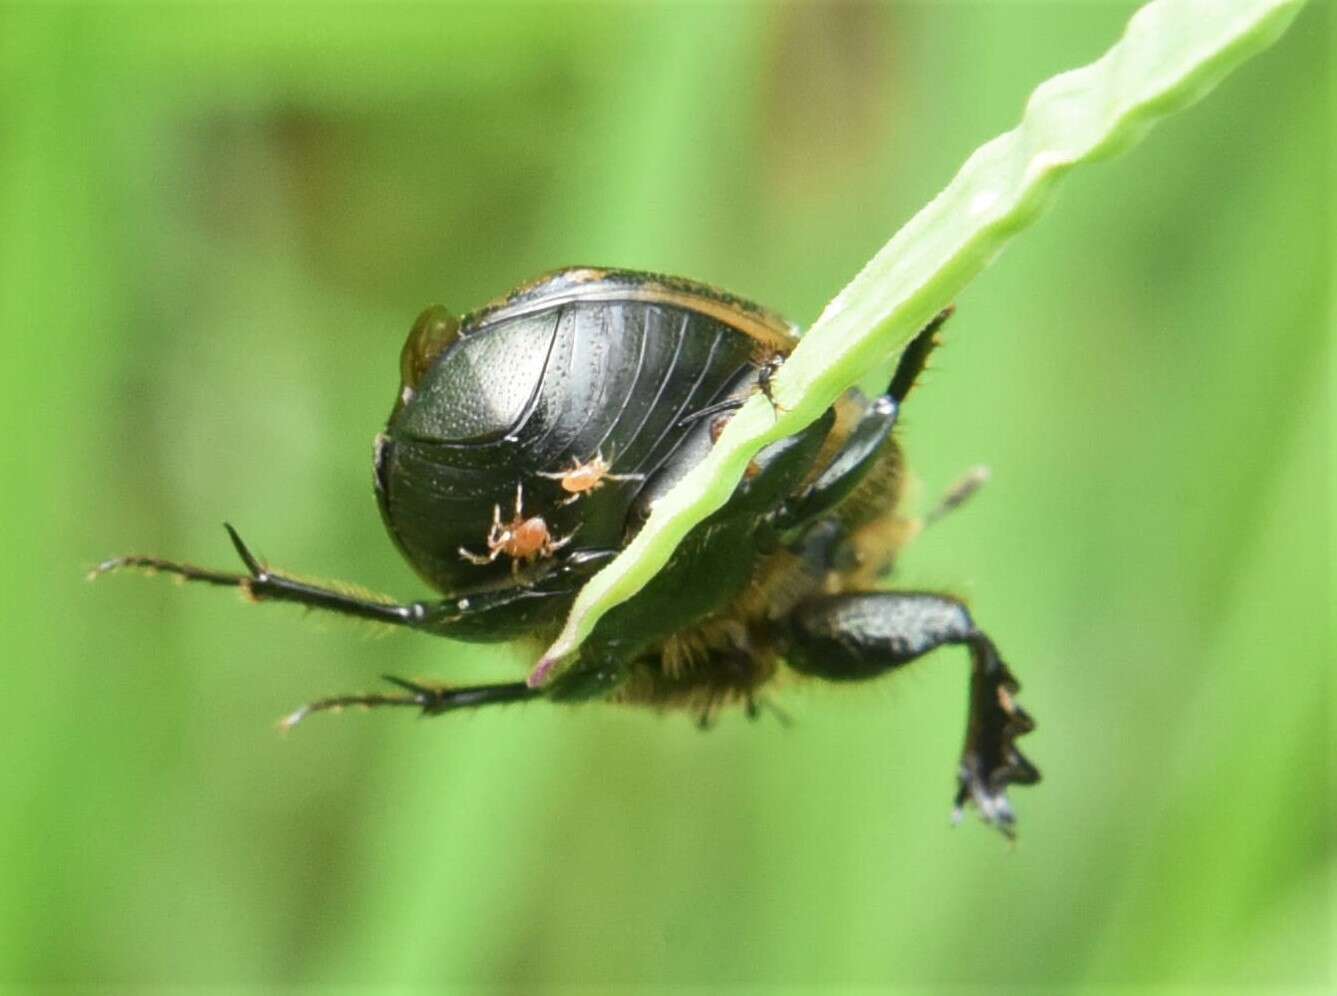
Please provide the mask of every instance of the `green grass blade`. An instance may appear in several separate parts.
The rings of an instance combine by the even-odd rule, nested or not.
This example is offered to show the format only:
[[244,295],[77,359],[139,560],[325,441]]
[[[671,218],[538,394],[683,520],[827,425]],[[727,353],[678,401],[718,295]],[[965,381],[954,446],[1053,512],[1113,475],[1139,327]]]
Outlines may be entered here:
[[662,567],[691,528],[725,503],[751,459],[766,444],[794,433],[818,417],[842,392],[899,353],[917,329],[967,285],[1048,203],[1059,179],[1076,165],[1101,159],[1132,146],[1161,118],[1199,100],[1235,68],[1278,39],[1303,4],[1303,0],[1156,0],[1137,11],[1120,40],[1098,61],[1049,79],[1032,93],[1019,126],[982,146],[970,157],[945,190],[913,217],[826,308],[774,380],[774,394],[784,411],[777,411],[756,395],[735,415],[708,457],[657,504],[649,521],[625,551],[583,588],[561,634],[545,654],[530,681],[537,683],[577,648],[606,611],[635,594]]

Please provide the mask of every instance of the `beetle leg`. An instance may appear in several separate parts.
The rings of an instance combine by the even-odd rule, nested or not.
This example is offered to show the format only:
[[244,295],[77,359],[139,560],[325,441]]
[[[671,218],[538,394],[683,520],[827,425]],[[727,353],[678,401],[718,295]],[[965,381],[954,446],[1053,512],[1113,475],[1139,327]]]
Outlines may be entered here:
[[964,606],[956,599],[929,593],[873,593],[824,597],[802,603],[782,624],[781,640],[789,665],[797,671],[834,681],[862,680],[899,668],[944,644],[965,644],[969,649],[972,663],[967,730],[959,769],[954,818],[969,804],[976,806],[983,818],[1011,837],[1015,818],[1005,791],[1010,784],[1032,784],[1041,778],[1036,768],[1016,749],[1015,740],[1033,729],[1035,724],[1014,698],[1020,687],[990,639],[975,626]]
[[734,412],[741,408],[745,402],[741,399],[731,398],[707,405],[702,408],[681,417],[676,424],[676,428],[685,428],[705,418],[725,412]]
[[902,352],[895,372],[886,392],[899,403],[904,400],[926,367],[929,356],[938,343],[937,333],[954,312],[954,305],[949,305],[938,313],[924,328],[919,331]]
[[900,552],[927,528],[968,501],[989,479],[989,469],[982,465],[973,468],[957,480],[923,516],[888,518],[869,524],[849,537],[835,552],[830,562],[831,568],[859,571],[857,584],[872,583],[891,574]]
[[312,608],[326,609],[346,615],[397,625],[413,625],[417,610],[413,604],[398,604],[385,596],[321,586],[284,575],[262,564],[247,547],[231,524],[224,524],[233,546],[248,572],[244,574],[219,571],[147,556],[128,556],[113,558],[97,566],[90,574],[90,579],[122,569],[133,569],[170,574],[187,581],[198,581],[213,585],[238,588],[253,601],[273,600],[293,602]]
[[455,688],[433,687],[384,674],[383,679],[403,689],[404,693],[374,693],[334,696],[317,700],[302,706],[279,721],[279,728],[285,732],[293,728],[309,716],[317,712],[338,711],[351,707],[407,706],[420,708],[422,716],[431,716],[458,709],[497,703],[521,701],[541,695],[540,691],[530,688],[523,682]]
[[[930,354],[937,343],[937,333],[955,309],[949,306],[938,313],[911,341],[904,351],[885,394],[873,401],[842,446],[818,478],[798,495],[786,501],[775,515],[774,526],[781,531],[809,522],[838,505],[858,484],[876,463],[898,418],[901,403],[924,369]],[[945,496],[943,504],[924,520],[925,525],[965,501],[983,482],[983,477],[974,480],[967,478]],[[766,366],[760,379],[769,384]]]
[[[786,501],[776,514],[774,523],[777,529],[785,530],[812,520],[835,507],[852,491],[876,463],[897,421],[901,403],[925,367],[929,355],[936,344],[936,334],[953,312],[953,307],[945,308],[917,334],[903,353],[886,393],[872,402],[830,463],[816,480],[799,495]],[[953,500],[950,492],[947,499],[951,504],[936,514],[940,514],[963,502],[978,486],[967,487]]]
[[813,520],[834,508],[852,492],[874,466],[881,455],[897,419],[899,406],[891,395],[884,395],[872,403],[826,467],[813,483],[796,496],[785,501],[775,515],[774,526],[783,531]]
[[927,527],[962,505],[988,481],[990,474],[988,467],[981,465],[970,469],[945,492],[938,502],[922,519],[922,526]]
[[539,604],[548,599],[568,596],[573,577],[586,579],[618,554],[617,549],[580,549],[551,564],[548,572],[524,587],[475,592],[441,600],[398,603],[388,597],[362,592],[352,588],[322,587],[278,573],[259,562],[229,525],[228,532],[249,573],[229,573],[147,556],[123,556],[106,561],[90,571],[90,580],[124,568],[169,574],[181,579],[240,589],[253,601],[284,601],[347,616],[454,637],[478,638],[495,631],[497,616],[507,617],[514,612],[517,601]]

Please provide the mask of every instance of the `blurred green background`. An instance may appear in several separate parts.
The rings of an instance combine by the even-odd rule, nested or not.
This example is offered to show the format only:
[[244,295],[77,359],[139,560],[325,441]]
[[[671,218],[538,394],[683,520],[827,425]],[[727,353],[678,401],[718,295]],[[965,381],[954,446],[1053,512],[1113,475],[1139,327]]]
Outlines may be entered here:
[[868,990],[1082,992],[1117,986],[1331,991],[1334,930],[1332,236],[1333,10],[1314,3],[1282,41],[1128,156],[1072,177],[1057,207],[970,288],[901,430],[927,501],[978,461],[995,472],[986,492],[913,546],[897,581],[962,592],[1013,663],[1040,728],[1025,744],[1046,782],[1015,794],[1022,835],[1015,849],[974,820],[952,831],[947,820],[964,708],[966,655],[948,650],[879,685],[785,692],[793,727],[731,716],[705,735],[687,717],[537,704],[418,722],[398,713],[320,718],[282,739],[271,722],[311,696],[373,687],[382,672],[464,681],[512,679],[529,663],[517,652],[402,635],[369,639],[358,628],[129,575],[86,585],[83,570],[114,552],[154,552],[229,567],[225,517],[276,564],[413,598],[425,594],[384,537],[370,491],[370,441],[391,406],[403,333],[428,302],[465,310],[544,270],[577,261],[661,270],[718,283],[806,322],[979,143],[1012,125],[1034,84],[1100,54],[1121,31],[1132,4],[994,5],[78,6],[0,8],[0,324],[3,328],[3,758],[0,762],[0,978],[15,988],[429,988],[435,991]]

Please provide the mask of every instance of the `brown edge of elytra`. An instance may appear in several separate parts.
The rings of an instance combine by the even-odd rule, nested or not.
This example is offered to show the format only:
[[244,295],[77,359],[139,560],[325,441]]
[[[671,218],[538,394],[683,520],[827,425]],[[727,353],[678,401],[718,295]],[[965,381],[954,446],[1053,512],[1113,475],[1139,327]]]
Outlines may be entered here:
[[461,324],[463,335],[474,334],[497,322],[546,310],[569,302],[628,301],[655,301],[703,314],[739,331],[777,353],[787,355],[798,342],[798,328],[779,315],[754,303],[713,287],[682,278],[637,271],[585,266],[577,266],[551,271],[521,285],[506,295],[466,315]]

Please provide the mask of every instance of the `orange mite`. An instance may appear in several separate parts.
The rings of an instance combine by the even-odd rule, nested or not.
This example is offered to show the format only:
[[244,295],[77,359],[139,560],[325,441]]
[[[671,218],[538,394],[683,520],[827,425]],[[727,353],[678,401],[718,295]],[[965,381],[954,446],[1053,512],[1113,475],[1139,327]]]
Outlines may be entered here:
[[523,509],[523,494],[522,485],[517,484],[514,518],[508,522],[503,522],[499,505],[494,505],[494,516],[487,538],[487,555],[476,554],[462,547],[458,550],[464,560],[479,566],[491,563],[504,554],[512,559],[512,573],[518,573],[520,564],[551,556],[570,542],[574,535],[574,531],[561,539],[555,541],[543,516],[525,516]]
[[610,474],[611,464],[602,457],[602,452],[596,452],[595,456],[586,462],[575,461],[570,469],[556,472],[537,472],[539,476],[559,481],[562,488],[570,496],[557,504],[564,506],[602,487],[605,481],[617,481],[644,480],[645,474]]

